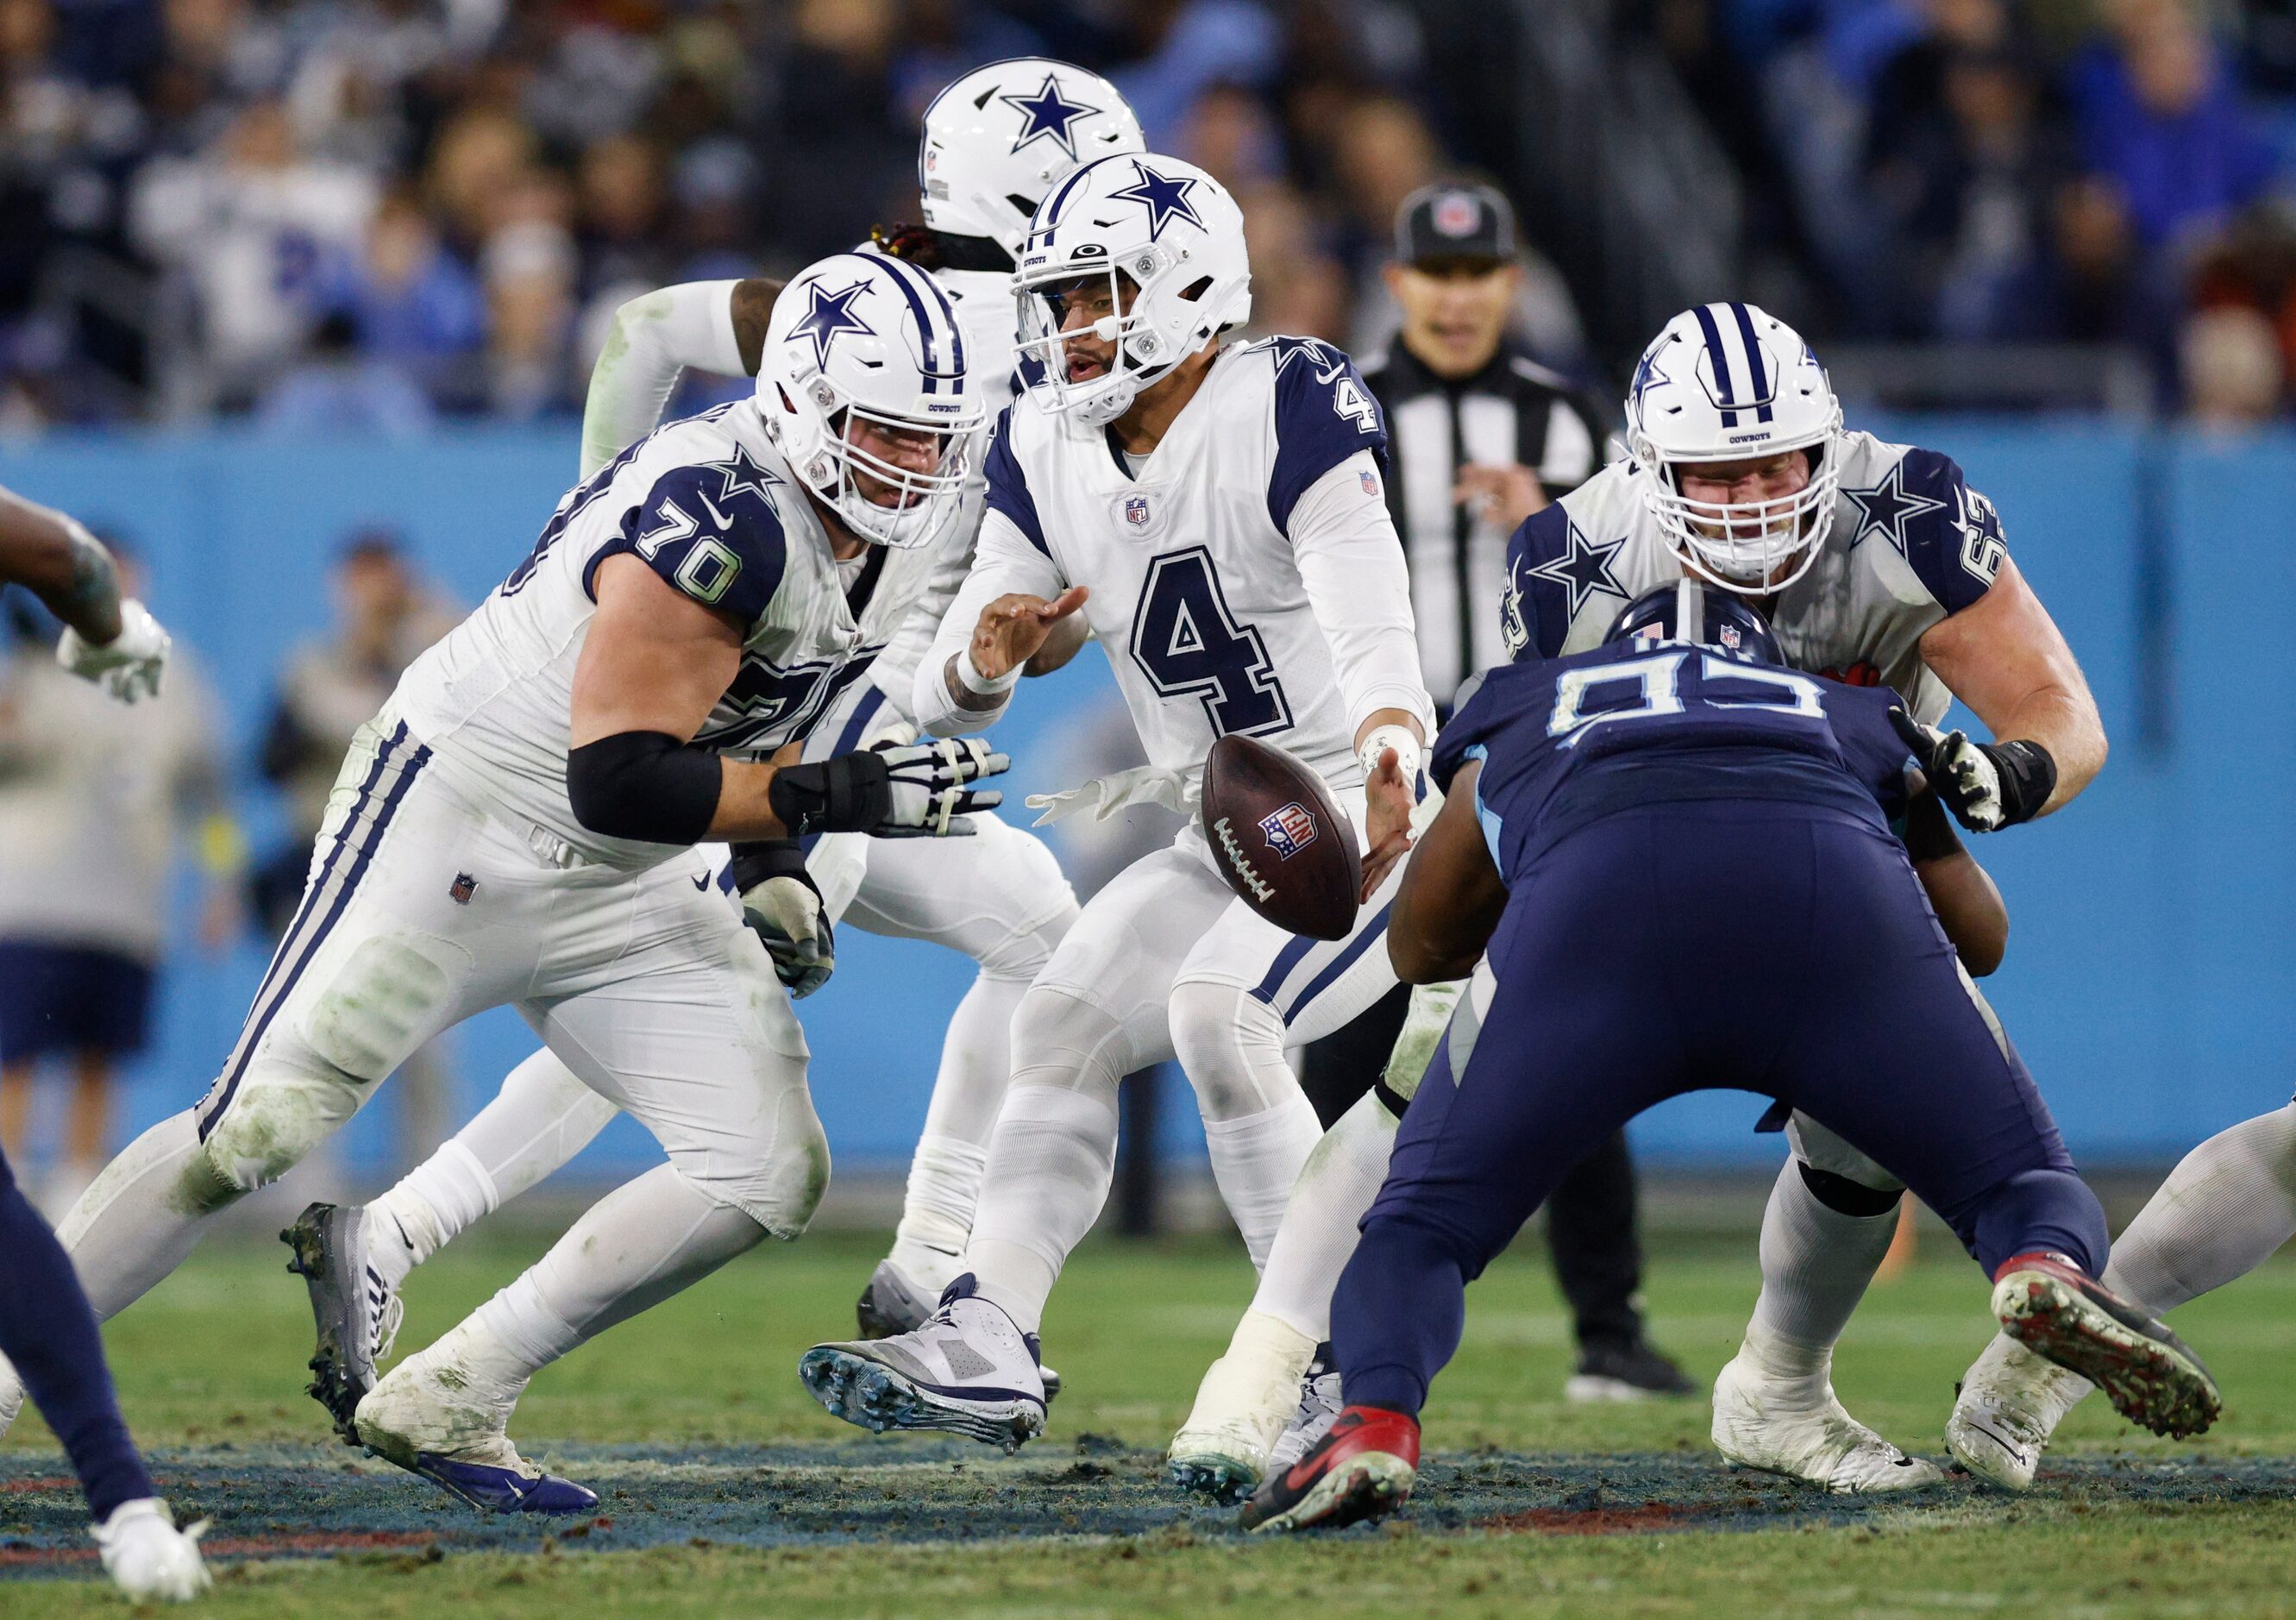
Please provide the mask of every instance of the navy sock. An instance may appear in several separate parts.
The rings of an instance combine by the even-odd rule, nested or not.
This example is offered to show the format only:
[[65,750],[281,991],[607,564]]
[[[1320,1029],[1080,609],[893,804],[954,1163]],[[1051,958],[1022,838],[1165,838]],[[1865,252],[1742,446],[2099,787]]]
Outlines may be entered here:
[[1456,1353],[1464,1326],[1465,1278],[1449,1244],[1430,1228],[1399,1221],[1378,1220],[1369,1223],[1335,1290],[1332,1315],[1333,1344],[1341,1374],[1341,1397],[1349,1404],[1372,1406],[1417,1417],[1432,1378]]
[[2092,1277],[2101,1275],[2109,1254],[2109,1238],[2104,1214],[2095,1195],[2072,1171],[2044,1168],[2021,1172],[1989,1190],[1973,1209],[1972,1250],[1989,1278],[2007,1258],[2024,1253],[2054,1252],[2067,1255]]
[[0,1159],[0,1351],[13,1363],[32,1400],[64,1446],[95,1518],[102,1523],[123,1502],[157,1495],[119,1411],[96,1320],[68,1257],[53,1232],[24,1197]]

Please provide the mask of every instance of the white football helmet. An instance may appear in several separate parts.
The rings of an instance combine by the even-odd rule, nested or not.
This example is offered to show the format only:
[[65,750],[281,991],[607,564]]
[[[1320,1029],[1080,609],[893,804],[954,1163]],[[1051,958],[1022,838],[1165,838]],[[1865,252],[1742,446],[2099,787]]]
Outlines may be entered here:
[[[931,275],[901,261],[876,254],[842,253],[813,264],[791,280],[774,302],[757,382],[758,402],[768,432],[800,477],[858,536],[879,544],[905,547],[931,544],[956,517],[976,436],[987,421],[987,407],[968,373],[963,333],[948,298]],[[928,432],[939,437],[931,470],[906,469],[851,441],[857,423],[898,432]]]
[[1071,64],[1037,56],[996,62],[965,74],[941,91],[924,112],[918,177],[924,222],[938,231],[993,239],[1015,258],[1038,204],[1074,169],[1103,156],[1145,152],[1144,139],[1136,116],[1109,80]]
[[[1177,159],[1146,153],[1104,159],[1070,174],[1041,205],[1018,256],[1014,284],[1020,301],[1021,353],[1045,367],[1046,407],[1097,426],[1120,416],[1144,387],[1250,317],[1250,270],[1242,215],[1227,191],[1202,169]],[[1090,334],[1116,344],[1115,362],[1106,374],[1078,382],[1068,379],[1062,326],[1065,289],[1085,277],[1105,277],[1114,314],[1100,319]],[[1128,283],[1136,289],[1127,308],[1123,291]]]
[[[1728,590],[1745,595],[1766,595],[1796,580],[1816,562],[1832,529],[1838,490],[1842,413],[1822,366],[1800,334],[1755,306],[1735,301],[1702,305],[1670,320],[1641,357],[1625,405],[1628,445],[1640,492],[1677,556]],[[1679,489],[1679,468],[1685,464],[1739,462],[1798,448],[1808,452],[1810,481],[1794,496],[1767,501],[1710,502],[1690,499]]]

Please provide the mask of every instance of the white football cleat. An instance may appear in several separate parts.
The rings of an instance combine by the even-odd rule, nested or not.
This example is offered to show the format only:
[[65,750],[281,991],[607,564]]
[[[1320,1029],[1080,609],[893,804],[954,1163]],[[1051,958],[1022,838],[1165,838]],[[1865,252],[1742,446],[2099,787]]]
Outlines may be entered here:
[[974,1278],[968,1272],[951,1284],[934,1315],[914,1331],[881,1339],[818,1345],[802,1354],[799,1371],[808,1392],[832,1415],[875,1432],[923,1430],[956,1433],[1012,1452],[1044,1430],[1046,1405],[1036,1336],[1023,1333],[1004,1311],[976,1295]]
[[1945,1476],[1936,1466],[1906,1454],[1852,1418],[1835,1397],[1825,1370],[1789,1378],[1766,1374],[1742,1350],[1718,1375],[1714,1388],[1712,1439],[1718,1451],[1733,1465],[1781,1474],[1836,1493],[1861,1494],[1906,1491],[1939,1483]]
[[1293,1416],[1270,1451],[1268,1472],[1285,1471],[1300,1461],[1325,1437],[1343,1409],[1341,1378],[1328,1345],[1320,1346],[1302,1381],[1299,1403]]
[[544,1472],[525,1461],[507,1437],[506,1426],[523,1386],[508,1386],[455,1354],[449,1347],[472,1328],[466,1322],[437,1344],[405,1360],[358,1402],[354,1422],[358,1440],[373,1454],[421,1476],[480,1511],[553,1514],[579,1514],[595,1508],[598,1498],[584,1486]]
[[168,1503],[154,1497],[122,1502],[104,1522],[91,1528],[103,1567],[123,1593],[134,1601],[190,1601],[208,1590],[212,1581],[196,1545],[209,1522],[203,1519],[184,1529],[176,1529]]
[[1168,1448],[1168,1477],[1179,1489],[1208,1494],[1224,1503],[1238,1503],[1249,1496],[1267,1472],[1272,1450],[1300,1407],[1303,1383],[1318,1349],[1309,1337],[1273,1315],[1249,1309],[1234,1331],[1228,1351],[1207,1370],[1190,1415]]
[[[862,1340],[876,1340],[892,1337],[921,1328],[938,1310],[939,1297],[913,1279],[890,1257],[878,1263],[857,1303],[857,1323]],[[1038,1366],[1047,1406],[1057,1398],[1062,1386],[1060,1375],[1049,1366]]]
[[2030,1488],[2055,1427],[2076,1403],[2095,1387],[2085,1378],[2046,1360],[2005,1334],[1997,1334],[1965,1375],[1944,1434],[1952,1455],[1972,1474],[2005,1488],[2020,1492]]

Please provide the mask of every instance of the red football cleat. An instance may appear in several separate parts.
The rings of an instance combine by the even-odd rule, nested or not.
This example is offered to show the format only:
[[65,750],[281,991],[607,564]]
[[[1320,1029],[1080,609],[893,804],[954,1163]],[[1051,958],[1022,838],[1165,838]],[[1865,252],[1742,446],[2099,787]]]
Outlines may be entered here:
[[2136,1304],[2112,1293],[2061,1254],[2032,1253],[2013,1256],[1996,1271],[1993,1312],[2005,1331],[2039,1355],[2097,1384],[2120,1415],[2153,1433],[2181,1437],[2206,1432],[2221,1410],[2221,1400],[2216,1384],[2198,1357],[2168,1328]]
[[1392,1512],[1407,1500],[1414,1484],[1421,1430],[1414,1418],[1384,1409],[1351,1405],[1344,1408],[1323,1440],[1290,1468],[1266,1479],[1242,1509],[1242,1526],[1253,1532],[1293,1530],[1316,1525],[1343,1525]]

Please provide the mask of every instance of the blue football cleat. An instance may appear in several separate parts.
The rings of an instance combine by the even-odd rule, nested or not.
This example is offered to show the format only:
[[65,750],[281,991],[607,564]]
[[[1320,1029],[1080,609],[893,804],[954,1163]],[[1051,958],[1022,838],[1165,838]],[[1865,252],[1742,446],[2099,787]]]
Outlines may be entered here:
[[428,1451],[419,1451],[406,1467],[474,1508],[485,1512],[568,1515],[586,1514],[597,1507],[598,1495],[580,1484],[546,1473],[529,1478],[512,1469],[453,1460]]

